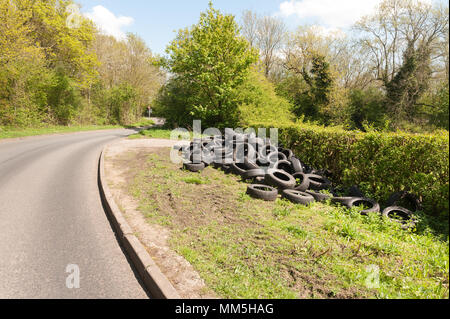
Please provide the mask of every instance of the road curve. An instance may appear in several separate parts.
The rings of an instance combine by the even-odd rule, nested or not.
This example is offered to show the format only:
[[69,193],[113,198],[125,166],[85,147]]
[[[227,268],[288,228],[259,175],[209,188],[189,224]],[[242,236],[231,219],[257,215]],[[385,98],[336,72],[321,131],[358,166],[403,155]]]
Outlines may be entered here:
[[[0,298],[114,298],[149,298],[133,269],[120,247],[102,206],[98,186],[98,159],[104,145],[114,140],[135,132],[131,130],[120,129],[36,137],[15,140],[0,141]],[[67,288],[66,281],[68,276],[76,274],[71,267],[67,273],[67,265],[78,265],[80,277],[79,288]]]

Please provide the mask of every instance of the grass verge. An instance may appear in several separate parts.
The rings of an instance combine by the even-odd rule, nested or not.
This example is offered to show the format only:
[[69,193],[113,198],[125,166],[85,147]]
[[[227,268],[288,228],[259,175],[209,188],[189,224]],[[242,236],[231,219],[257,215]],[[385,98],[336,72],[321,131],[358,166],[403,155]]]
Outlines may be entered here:
[[98,130],[109,129],[122,128],[122,126],[116,125],[103,125],[99,126],[93,125],[86,126],[69,126],[71,127],[63,126],[52,126],[36,128],[12,128],[0,127],[0,139],[21,137],[43,135],[47,134],[66,133],[83,131]]
[[125,127],[126,128],[141,127],[153,125],[154,121],[143,117],[140,121],[131,125],[86,125],[64,126],[59,126],[55,125],[31,128],[24,128],[4,127],[0,126],[0,139],[43,135],[48,134],[66,133],[86,131],[112,129],[121,128]]
[[129,136],[128,138],[131,139],[152,138],[166,139],[170,139],[172,130],[155,127],[154,127],[147,129],[143,130],[138,133]]
[[171,231],[170,246],[191,263],[212,290],[223,298],[449,298],[449,249],[448,234],[435,234],[422,219],[415,232],[402,230],[398,224],[382,220],[377,214],[362,216],[355,210],[318,203],[307,206],[298,205],[279,199],[275,202],[266,202],[250,198],[245,192],[247,185],[235,177],[209,167],[199,174],[181,170],[180,166],[169,162],[169,149],[161,149],[144,155],[144,162],[141,155],[127,162],[132,181],[128,190],[139,202],[139,208],[149,223],[162,225]]

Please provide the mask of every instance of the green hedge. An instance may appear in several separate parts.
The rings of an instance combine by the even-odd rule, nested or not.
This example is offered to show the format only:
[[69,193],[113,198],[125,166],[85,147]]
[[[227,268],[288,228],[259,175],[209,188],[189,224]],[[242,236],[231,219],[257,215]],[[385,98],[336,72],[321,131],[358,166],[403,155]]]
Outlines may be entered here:
[[443,216],[448,216],[449,206],[449,133],[445,131],[434,134],[380,133],[376,132],[364,133],[344,130],[339,128],[323,127],[304,124],[294,124],[269,125],[265,124],[253,124],[252,127],[275,127],[279,129],[279,139],[286,147],[290,148],[306,163],[318,168],[326,168],[332,171],[336,182],[345,186],[358,185],[367,194],[383,203],[394,191],[407,190],[422,197],[425,213]]

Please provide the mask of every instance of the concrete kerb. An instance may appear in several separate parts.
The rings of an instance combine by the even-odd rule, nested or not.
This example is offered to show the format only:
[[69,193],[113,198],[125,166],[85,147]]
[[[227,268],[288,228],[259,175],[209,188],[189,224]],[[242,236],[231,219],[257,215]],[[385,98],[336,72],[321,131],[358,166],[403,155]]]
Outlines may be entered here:
[[153,298],[160,299],[181,299],[181,297],[167,278],[155,263],[142,244],[134,234],[131,228],[118,207],[114,200],[107,184],[105,173],[104,158],[108,145],[102,150],[99,161],[99,185],[101,197],[106,211],[109,216],[117,235],[123,246],[137,270],[145,286]]

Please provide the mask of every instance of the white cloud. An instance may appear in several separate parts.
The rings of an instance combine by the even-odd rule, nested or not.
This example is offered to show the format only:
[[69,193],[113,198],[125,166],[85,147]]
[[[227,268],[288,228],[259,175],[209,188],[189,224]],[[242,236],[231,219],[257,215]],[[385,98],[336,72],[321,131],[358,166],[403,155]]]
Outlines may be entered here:
[[292,0],[288,1],[285,1],[280,4],[280,15],[287,16],[296,15],[299,19],[312,20],[316,23],[326,26],[327,28],[334,29],[349,27],[356,22],[363,16],[371,13],[380,0]]
[[131,25],[135,20],[131,17],[121,16],[117,16],[106,8],[100,5],[99,5],[92,8],[92,11],[84,14],[87,18],[89,18],[95,23],[102,33],[113,36],[119,40],[123,40],[126,36],[125,32],[121,28]]

